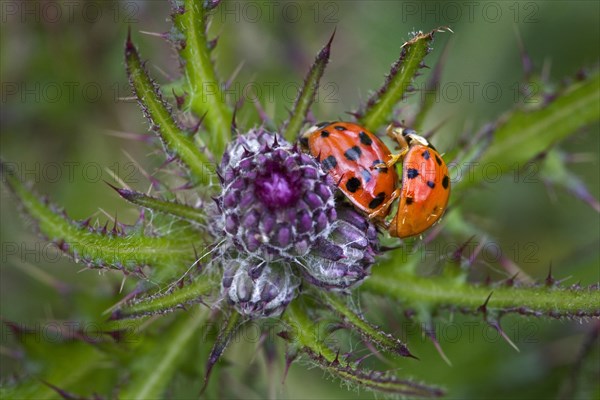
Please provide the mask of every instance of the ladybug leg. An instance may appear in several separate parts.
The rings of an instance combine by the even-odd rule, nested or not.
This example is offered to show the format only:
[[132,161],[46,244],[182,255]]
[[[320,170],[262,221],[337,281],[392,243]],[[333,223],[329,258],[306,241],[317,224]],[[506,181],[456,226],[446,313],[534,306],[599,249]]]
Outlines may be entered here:
[[382,220],[387,216],[389,209],[394,201],[399,197],[401,193],[401,189],[399,188],[392,192],[390,199],[383,203],[378,210],[368,215],[368,218],[372,220],[380,220],[384,224],[386,231],[389,225]]
[[409,149],[408,147],[403,147],[399,154],[392,154],[390,159],[386,164],[387,167],[390,168],[400,161],[402,161],[407,153],[408,153]]
[[386,162],[384,163],[380,163],[372,166],[371,169],[386,168],[390,168],[392,167],[399,162],[403,160],[404,157],[407,153],[409,149],[407,148],[403,148],[401,152],[397,154],[394,154],[390,155],[390,159]]

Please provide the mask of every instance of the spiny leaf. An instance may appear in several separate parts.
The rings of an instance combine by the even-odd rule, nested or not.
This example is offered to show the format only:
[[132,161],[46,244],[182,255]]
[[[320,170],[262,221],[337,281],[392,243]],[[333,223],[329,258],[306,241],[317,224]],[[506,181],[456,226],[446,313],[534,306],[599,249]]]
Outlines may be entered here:
[[363,110],[359,111],[357,114],[360,123],[369,130],[374,131],[387,122],[392,111],[407,92],[418,71],[423,65],[423,60],[430,51],[430,45],[436,32],[443,32],[451,30],[446,27],[440,27],[425,34],[421,32],[416,33],[414,37],[402,45],[401,53],[398,60],[393,64],[390,72],[381,88],[371,96]]
[[169,312],[177,308],[183,308],[187,305],[194,304],[201,302],[203,296],[208,295],[218,284],[215,278],[207,274],[203,274],[195,278],[192,283],[187,284],[180,288],[177,287],[177,282],[171,286],[171,288],[164,293],[160,293],[134,300],[115,311],[112,317],[114,319],[133,318]]
[[[600,74],[597,70],[584,80],[575,82],[566,88],[544,108],[534,109],[517,109],[506,114],[498,121],[493,137],[492,143],[473,169],[473,173],[468,174],[472,179],[464,179],[456,184],[466,185],[478,182],[485,176],[482,169],[494,164],[496,170],[506,172],[522,167],[540,153],[546,151],[557,142],[573,134],[582,128],[600,120]],[[461,168],[460,163],[456,168]]]
[[233,310],[223,325],[214,344],[206,364],[205,371],[204,384],[201,393],[206,389],[213,368],[220,358],[228,345],[233,336],[245,321],[242,319],[240,314]]
[[174,376],[180,371],[181,365],[194,340],[198,340],[200,331],[208,318],[208,310],[194,310],[181,315],[176,322],[165,331],[161,332],[159,338],[146,338],[132,359],[133,363],[128,368],[131,375],[130,380],[120,389],[119,398],[124,399],[144,399],[163,398],[168,385],[172,382]]
[[156,84],[149,76],[129,35],[128,37],[125,50],[125,59],[131,86],[144,112],[151,122],[153,130],[157,132],[161,139],[167,152],[177,157],[190,169],[191,177],[195,182],[203,184],[210,184],[212,179],[215,175],[214,170],[214,165],[179,126],[173,117],[171,109],[163,100],[160,90]]
[[[480,313],[480,308],[492,290],[490,287],[481,286],[456,280],[450,280],[443,276],[422,277],[398,268],[380,265],[365,282],[361,288],[366,291],[387,297],[406,305],[420,305],[431,310],[443,308],[450,308],[472,313]],[[530,285],[514,286],[504,286],[493,287],[494,294],[487,305],[487,310],[501,314],[506,313],[516,313],[538,317],[543,316],[558,318],[564,317],[569,318],[600,317],[600,291],[595,287],[579,289]]]
[[305,79],[303,86],[296,101],[289,120],[284,126],[283,131],[283,136],[291,142],[296,140],[305,121],[318,89],[320,80],[324,72],[330,56],[330,52],[331,44],[335,35],[335,30],[327,43],[319,52]]
[[198,224],[203,225],[205,221],[205,214],[199,209],[183,204],[159,199],[155,197],[149,196],[142,193],[130,190],[113,187],[123,198],[136,205],[156,211],[168,214],[184,220]]
[[339,359],[339,355],[325,344],[319,328],[305,311],[299,301],[293,301],[284,316],[292,332],[291,338],[302,352],[306,354],[322,369],[352,385],[380,392],[390,393],[420,397],[438,397],[444,395],[442,390],[405,379],[401,379],[389,373],[376,371],[372,371],[361,368],[355,363],[347,362]]
[[2,162],[0,163],[3,179],[16,196],[23,211],[31,217],[42,235],[58,245],[60,249],[71,256],[77,261],[81,261],[90,267],[102,267],[120,270],[129,273],[138,274],[141,268],[148,265],[167,270],[172,270],[179,266],[188,264],[194,261],[194,246],[203,240],[202,234],[184,230],[177,234],[168,237],[144,236],[140,232],[124,234],[100,233],[89,229],[56,213],[50,206],[42,201],[15,176],[14,171],[7,170]]
[[363,340],[373,343],[381,349],[405,357],[417,358],[410,353],[406,344],[401,341],[382,331],[368,322],[360,315],[347,306],[344,301],[337,296],[330,293],[324,293],[323,297],[331,309],[343,317],[346,323],[359,333]]
[[305,353],[323,369],[333,375],[357,385],[358,387],[370,389],[379,392],[389,393],[422,398],[440,397],[444,395],[444,391],[438,388],[428,386],[414,381],[408,380],[400,379],[388,372],[375,371],[359,368],[349,363],[340,362],[339,360],[329,361],[325,356],[316,354],[309,350],[305,350]]
[[189,105],[196,115],[201,116],[206,114],[204,121],[208,131],[210,133],[205,142],[216,159],[220,158],[231,136],[232,111],[226,103],[226,99],[216,75],[210,56],[210,52],[213,46],[207,38],[206,25],[208,11],[217,6],[219,2],[208,1],[184,0],[182,8],[174,12],[173,21],[185,39],[184,45],[177,47],[183,62],[188,85],[187,89]]

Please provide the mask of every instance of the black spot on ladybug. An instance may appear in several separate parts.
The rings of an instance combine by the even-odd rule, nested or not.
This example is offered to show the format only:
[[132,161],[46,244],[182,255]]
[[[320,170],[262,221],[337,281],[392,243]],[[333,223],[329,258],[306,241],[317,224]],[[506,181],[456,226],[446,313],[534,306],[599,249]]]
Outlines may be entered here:
[[442,165],[442,161],[440,157],[437,154],[435,157],[437,164],[441,166]]
[[380,192],[376,197],[372,199],[368,206],[372,209],[376,208],[381,205],[384,201],[386,196],[385,192]]
[[362,153],[360,148],[357,146],[353,146],[353,147],[346,151],[344,154],[347,159],[351,161],[355,161],[359,159]]
[[323,122],[319,123],[315,126],[317,126],[317,128],[321,128],[330,124],[330,122]]
[[432,190],[435,186],[435,183],[432,181],[427,181],[427,186],[429,186]]
[[360,188],[361,184],[360,180],[358,178],[354,177],[353,177],[349,179],[346,184],[346,188],[349,192],[354,193]]
[[330,155],[322,161],[322,165],[325,171],[327,172],[333,168],[335,168],[337,165],[337,161],[334,156]]
[[329,131],[325,130],[322,130],[321,133],[321,137],[325,138],[329,136],[330,135]]
[[407,176],[409,179],[413,179],[417,177],[419,174],[418,170],[413,168],[409,168],[407,171]]
[[449,178],[446,174],[442,180],[442,186],[445,188],[443,189],[448,189],[449,183]]
[[407,197],[406,200],[406,205],[411,205],[413,202],[413,198],[411,197]]
[[365,145],[370,146],[372,143],[372,139],[370,138],[368,134],[367,134],[363,131],[362,130],[359,134],[360,142]]
[[371,180],[372,176],[370,172],[368,170],[364,169],[361,172],[361,174],[365,183],[367,183]]
[[334,126],[334,130],[335,129],[339,131],[344,131],[347,129],[344,127],[339,125],[335,125],[337,126]]
[[309,139],[306,137],[302,137],[301,136],[300,141],[301,146],[306,147],[308,147],[309,143]]
[[[378,159],[374,161],[373,160],[372,167],[375,167],[382,164],[386,164],[381,160]],[[388,172],[388,168],[386,167],[376,167],[377,171],[381,173],[386,173]]]
[[425,160],[429,160],[430,158],[430,152],[427,150],[425,150],[422,154],[422,155]]

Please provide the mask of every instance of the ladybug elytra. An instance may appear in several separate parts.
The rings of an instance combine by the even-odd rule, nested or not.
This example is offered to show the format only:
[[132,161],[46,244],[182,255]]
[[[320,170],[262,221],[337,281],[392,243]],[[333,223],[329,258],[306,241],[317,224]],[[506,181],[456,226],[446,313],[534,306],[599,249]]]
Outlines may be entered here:
[[[418,135],[414,130],[389,126],[386,134],[397,142],[401,152],[393,155],[386,145],[375,135],[359,125],[347,122],[325,122],[312,127],[300,137],[300,142],[314,157],[318,159],[325,170],[338,182],[338,186],[355,207],[388,231],[391,236],[403,238],[420,234],[438,221],[446,209],[450,193],[450,182],[447,166],[440,154],[424,137]],[[389,213],[393,202],[399,198],[398,208],[390,223],[386,222],[385,218]],[[395,166],[397,162],[402,162],[402,174],[401,187],[398,188],[399,181]]]
[[319,160],[324,170],[330,174],[338,184],[339,189],[343,192],[358,210],[368,214],[378,212],[381,217],[386,217],[389,207],[382,211],[382,205],[389,203],[398,184],[398,175],[395,168],[388,168],[385,164],[391,160],[391,153],[387,146],[375,135],[359,125],[347,122],[324,122],[312,127],[300,137],[300,144],[309,151],[311,155]]

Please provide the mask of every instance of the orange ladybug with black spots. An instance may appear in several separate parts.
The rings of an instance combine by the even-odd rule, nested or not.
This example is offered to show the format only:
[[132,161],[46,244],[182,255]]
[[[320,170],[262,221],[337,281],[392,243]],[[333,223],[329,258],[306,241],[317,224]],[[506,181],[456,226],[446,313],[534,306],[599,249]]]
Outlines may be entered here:
[[[411,129],[389,126],[386,133],[399,144],[401,152],[393,156],[386,165],[389,169],[398,162],[402,160],[402,183],[400,192],[393,195],[387,203],[382,205],[382,209],[389,208],[397,196],[400,200],[397,211],[390,223],[386,224],[386,228],[391,236],[402,238],[418,235],[426,230],[438,221],[446,210],[450,194],[450,180],[447,166],[440,154],[431,143]],[[378,219],[380,215],[376,212],[370,214],[370,218]]]
[[360,125],[348,122],[324,122],[314,126],[300,136],[300,143],[311,155],[319,160],[324,170],[330,174],[338,184],[338,188],[342,191],[358,210],[368,214],[377,213],[379,219],[385,217],[389,211],[389,207],[382,211],[382,205],[387,204],[394,195],[399,182],[398,175],[394,167],[389,168],[386,164],[391,160],[391,153],[387,146],[376,136]]
[[[391,236],[402,238],[418,235],[426,230],[438,221],[446,209],[450,194],[450,182],[447,166],[439,152],[423,137],[418,135],[414,130],[389,126],[386,133],[399,144],[400,153],[394,155],[379,138],[358,124],[346,122],[325,122],[312,127],[300,137],[300,144],[320,161],[323,168],[338,182],[338,186],[355,207],[388,231]],[[391,206],[396,199],[399,199],[398,209],[389,223],[384,218],[389,215]],[[402,179],[400,188],[395,165],[402,161]]]

